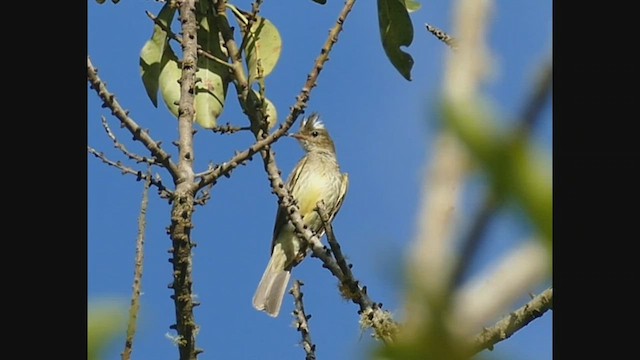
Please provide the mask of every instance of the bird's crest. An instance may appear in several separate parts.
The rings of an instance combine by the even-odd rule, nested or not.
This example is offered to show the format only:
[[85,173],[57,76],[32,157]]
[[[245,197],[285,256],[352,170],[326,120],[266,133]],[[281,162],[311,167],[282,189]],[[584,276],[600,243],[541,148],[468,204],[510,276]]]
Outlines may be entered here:
[[304,119],[301,126],[302,128],[317,129],[323,129],[325,128],[324,123],[320,120],[320,116],[316,113],[312,113],[308,118]]

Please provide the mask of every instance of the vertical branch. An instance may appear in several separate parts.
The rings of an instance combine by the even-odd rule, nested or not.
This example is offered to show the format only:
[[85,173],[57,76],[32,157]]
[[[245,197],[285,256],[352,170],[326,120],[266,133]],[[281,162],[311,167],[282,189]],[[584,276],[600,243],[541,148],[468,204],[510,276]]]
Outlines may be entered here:
[[302,340],[302,345],[306,353],[305,360],[315,360],[316,356],[315,351],[316,347],[311,338],[308,322],[312,315],[306,315],[303,302],[303,294],[301,291],[301,286],[305,284],[296,279],[290,292],[294,296],[295,308],[293,314],[295,318],[297,330],[301,332]]
[[144,245],[146,225],[146,215],[148,204],[148,196],[151,183],[150,179],[152,178],[150,171],[148,171],[148,177],[144,184],[143,195],[138,223],[138,232],[136,244],[136,251],[133,290],[131,305],[129,312],[129,316],[124,350],[120,357],[124,360],[130,360],[132,351],[133,339],[135,335],[140,304],[141,282],[143,269],[144,251]]
[[193,148],[193,123],[195,112],[194,104],[197,63],[197,26],[195,5],[197,0],[181,0],[179,4],[180,22],[182,26],[182,48],[183,52],[182,73],[180,80],[181,92],[178,119],[179,139],[178,143],[179,151],[178,175],[171,213],[171,224],[169,228],[169,233],[172,243],[173,282],[170,286],[174,291],[172,297],[175,304],[176,324],[172,326],[178,333],[176,341],[179,351],[181,360],[195,360],[202,350],[196,348],[195,338],[198,329],[192,309],[198,304],[193,301],[192,256],[191,250],[194,245],[191,239],[192,219],[193,215],[195,190],[193,164],[194,159]]

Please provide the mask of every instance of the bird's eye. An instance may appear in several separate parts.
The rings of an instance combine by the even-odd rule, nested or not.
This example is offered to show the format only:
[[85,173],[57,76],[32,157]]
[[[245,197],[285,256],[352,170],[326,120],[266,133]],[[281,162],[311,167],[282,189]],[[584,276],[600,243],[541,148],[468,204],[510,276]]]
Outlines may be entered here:
[[313,137],[317,137],[319,135],[318,131],[314,130],[314,132],[313,130],[311,134]]

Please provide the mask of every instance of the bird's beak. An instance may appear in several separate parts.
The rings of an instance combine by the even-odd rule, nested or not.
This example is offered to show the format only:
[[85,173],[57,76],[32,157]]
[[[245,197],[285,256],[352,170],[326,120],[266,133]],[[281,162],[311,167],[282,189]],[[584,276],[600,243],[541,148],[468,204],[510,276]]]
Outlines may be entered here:
[[288,134],[288,136],[292,137],[298,140],[300,140],[304,139],[304,136],[298,133],[291,133],[293,134]]

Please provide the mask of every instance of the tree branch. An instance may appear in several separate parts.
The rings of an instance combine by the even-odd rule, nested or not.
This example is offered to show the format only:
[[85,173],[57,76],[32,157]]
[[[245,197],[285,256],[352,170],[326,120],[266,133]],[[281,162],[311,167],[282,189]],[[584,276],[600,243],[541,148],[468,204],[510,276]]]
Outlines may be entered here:
[[194,156],[193,139],[193,124],[195,113],[194,101],[197,64],[197,41],[196,0],[181,0],[179,4],[179,16],[183,35],[182,48],[183,52],[182,71],[180,81],[180,98],[178,108],[178,125],[179,137],[178,144],[179,156],[178,171],[175,180],[176,186],[175,197],[171,213],[171,224],[169,228],[169,234],[172,241],[172,257],[170,261],[173,266],[173,283],[169,286],[175,293],[171,296],[175,304],[176,325],[171,326],[178,332],[177,343],[181,360],[195,360],[202,351],[196,347],[196,335],[198,331],[193,310],[199,304],[194,301],[192,271],[192,249],[194,245],[191,236],[193,225],[194,198],[196,191],[193,167]]
[[153,185],[157,187],[161,198],[166,198],[170,199],[173,197],[173,193],[163,185],[162,180],[158,177],[157,179],[153,178],[150,174],[146,174],[141,171],[138,171],[123,165],[121,162],[115,162],[109,159],[101,152],[96,151],[94,148],[88,146],[88,151],[97,158],[104,162],[106,164],[117,168],[121,170],[122,174],[126,174],[135,175],[138,181],[142,180],[149,181]]
[[225,134],[232,134],[241,131],[250,130],[250,128],[248,127],[235,127],[230,125],[230,123],[226,123],[225,125],[217,126],[211,129],[214,133]]
[[537,318],[541,316],[547,311],[553,309],[553,288],[548,289],[536,296],[529,302],[522,307],[516,310],[498,322],[492,328],[486,328],[479,334],[475,337],[472,351],[470,355],[475,354],[485,349],[493,350],[495,344],[508,338]]
[[128,112],[123,109],[113,94],[109,92],[104,83],[98,75],[98,71],[93,65],[88,55],[87,57],[87,76],[92,89],[94,89],[98,95],[104,102],[103,107],[107,107],[111,109],[113,115],[120,120],[121,124],[129,130],[133,136],[133,139],[141,142],[151,153],[168,171],[175,182],[178,177],[178,171],[177,167],[170,159],[170,155],[160,148],[160,143],[152,139],[147,131],[143,130],[135,121],[128,116]]
[[335,236],[329,216],[326,212],[322,201],[317,204],[316,210],[321,218],[333,255],[339,267],[343,273],[343,277],[339,279],[341,283],[340,289],[343,296],[360,306],[361,324],[364,327],[370,327],[374,329],[375,337],[387,343],[393,342],[398,331],[398,325],[393,319],[390,313],[382,310],[382,304],[373,302],[368,296],[366,286],[360,287],[351,270],[352,265],[347,263],[340,246]]
[[146,216],[148,204],[148,195],[151,182],[148,180],[152,178],[149,170],[147,173],[148,177],[144,185],[142,202],[138,222],[138,234],[136,244],[136,250],[133,291],[129,313],[129,318],[124,351],[121,355],[123,360],[130,360],[132,351],[133,343],[137,325],[137,321],[140,305],[141,283],[143,270],[144,252],[144,245],[146,226]]
[[328,215],[322,201],[317,204],[316,212],[317,211],[323,224],[332,253],[343,275],[343,277],[339,279],[341,282],[341,291],[344,297],[350,299],[355,303],[360,305],[360,309],[364,310],[369,307],[373,307],[375,305],[368,296],[366,292],[366,287],[360,288],[359,283],[354,277],[351,269],[351,265],[347,263],[340,246],[336,238]]
[[300,287],[304,285],[301,281],[297,280],[293,283],[293,287],[290,291],[294,298],[295,306],[295,310],[292,312],[296,321],[296,329],[301,333],[302,339],[302,345],[306,353],[305,360],[315,360],[316,358],[315,352],[316,346],[312,341],[309,328],[308,321],[311,317],[311,315],[306,315],[303,302],[303,294]]
[[453,50],[457,50],[457,41],[446,33],[438,28],[433,26],[429,24],[425,24],[427,30],[432,34],[439,40],[446,44],[448,46]]
[[124,155],[138,163],[142,163],[142,162],[146,163],[152,165],[164,166],[153,158],[149,158],[132,153],[127,150],[123,144],[118,141],[114,134],[111,130],[106,119],[103,115],[101,118],[102,125],[106,132],[108,137],[113,141],[115,147],[121,151]]

